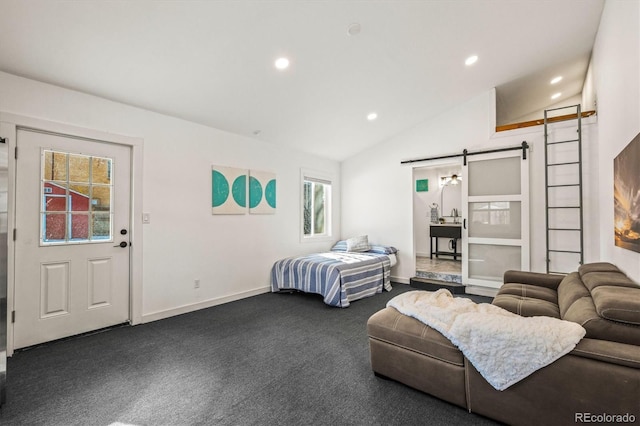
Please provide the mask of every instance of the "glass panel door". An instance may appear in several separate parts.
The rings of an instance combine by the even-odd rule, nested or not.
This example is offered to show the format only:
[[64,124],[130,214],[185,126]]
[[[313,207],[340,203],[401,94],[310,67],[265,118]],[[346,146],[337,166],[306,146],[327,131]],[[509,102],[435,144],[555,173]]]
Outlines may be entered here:
[[463,205],[466,209],[462,236],[464,258],[463,267],[463,282],[467,285],[494,288],[501,287],[504,272],[509,269],[529,270],[529,240],[528,161],[522,159],[522,151],[509,151],[468,157],[463,173],[466,177],[463,181]]

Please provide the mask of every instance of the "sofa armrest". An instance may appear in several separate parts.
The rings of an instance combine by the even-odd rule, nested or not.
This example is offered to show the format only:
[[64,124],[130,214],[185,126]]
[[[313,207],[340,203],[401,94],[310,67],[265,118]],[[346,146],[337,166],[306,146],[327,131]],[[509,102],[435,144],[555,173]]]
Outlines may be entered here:
[[640,369],[640,352],[637,346],[628,344],[597,339],[583,338],[570,353],[572,355],[602,361],[611,364],[615,364],[636,369]]
[[514,270],[509,270],[504,273],[503,282],[506,283],[513,283],[528,284],[557,290],[558,286],[564,277],[564,275],[560,275],[541,273],[524,271]]

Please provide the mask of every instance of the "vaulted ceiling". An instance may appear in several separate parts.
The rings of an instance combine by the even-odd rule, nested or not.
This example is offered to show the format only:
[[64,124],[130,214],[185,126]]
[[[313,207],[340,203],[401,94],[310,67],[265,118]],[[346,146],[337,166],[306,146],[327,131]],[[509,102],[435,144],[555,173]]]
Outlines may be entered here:
[[[340,161],[439,114],[494,87],[500,87],[500,97],[521,116],[580,93],[605,0],[562,0],[288,1],[192,1],[0,0],[0,70],[174,116],[267,142],[276,143]],[[273,64],[279,57],[289,58],[289,67],[279,71]],[[552,77],[565,74],[565,79],[554,88],[547,84]],[[472,55],[478,55],[477,63],[466,67],[465,60]],[[562,92],[560,99],[549,101],[553,92]],[[366,119],[371,112],[378,114],[375,120]]]

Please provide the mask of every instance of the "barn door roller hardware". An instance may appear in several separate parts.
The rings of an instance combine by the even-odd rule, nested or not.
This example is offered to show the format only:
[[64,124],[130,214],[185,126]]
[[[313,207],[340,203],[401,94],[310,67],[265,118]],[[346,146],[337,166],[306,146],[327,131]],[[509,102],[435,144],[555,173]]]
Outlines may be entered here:
[[527,149],[529,149],[529,145],[526,141],[522,141],[521,145],[517,146],[493,149],[476,151],[469,152],[467,149],[464,149],[462,153],[458,154],[452,154],[440,156],[423,158],[419,159],[405,160],[401,161],[401,164],[405,164],[428,161],[451,158],[463,157],[463,163],[466,167],[467,163],[467,158],[468,156],[484,154],[501,152],[517,150],[522,150],[522,159],[525,160],[527,159]]

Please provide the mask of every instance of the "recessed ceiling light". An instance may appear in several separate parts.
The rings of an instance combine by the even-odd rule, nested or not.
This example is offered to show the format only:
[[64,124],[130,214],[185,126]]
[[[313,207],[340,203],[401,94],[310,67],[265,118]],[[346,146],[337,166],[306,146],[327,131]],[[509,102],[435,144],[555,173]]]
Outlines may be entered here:
[[465,65],[469,66],[472,65],[477,62],[478,58],[478,56],[477,55],[473,55],[469,57],[465,60]]
[[377,113],[373,112],[372,112],[367,115],[367,120],[372,121],[376,119],[377,117]]
[[349,25],[348,29],[348,33],[350,36],[354,36],[359,34],[361,31],[361,25],[358,23],[353,23]]
[[559,92],[554,94],[551,97],[551,99],[556,99],[558,98],[563,94]]
[[561,81],[563,77],[561,76],[557,76],[553,78],[550,82],[550,84],[555,84]]
[[290,62],[287,58],[283,57],[279,58],[275,61],[275,67],[280,70],[288,69]]

